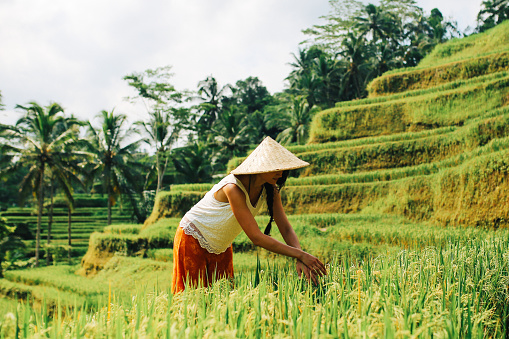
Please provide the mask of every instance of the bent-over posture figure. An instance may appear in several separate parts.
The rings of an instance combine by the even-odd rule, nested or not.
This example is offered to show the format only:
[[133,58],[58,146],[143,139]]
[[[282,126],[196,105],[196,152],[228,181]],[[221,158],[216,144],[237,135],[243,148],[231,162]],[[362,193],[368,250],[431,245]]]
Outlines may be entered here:
[[[316,284],[317,278],[327,273],[324,264],[314,256],[301,250],[298,239],[284,211],[279,192],[287,178],[289,170],[303,167],[310,164],[301,160],[270,137],[266,137],[258,147],[234,170],[217,184],[194,206],[187,212],[180,223],[174,239],[174,266],[172,286],[172,293],[183,291],[186,285],[193,287],[199,285],[206,286],[221,278],[233,278],[232,242],[243,230],[253,243],[270,251],[292,257],[297,259],[297,272],[300,277],[302,273]],[[259,213],[265,200],[271,218],[264,233],[261,232],[254,217]],[[283,237],[285,244],[269,236],[272,221],[274,220]]]

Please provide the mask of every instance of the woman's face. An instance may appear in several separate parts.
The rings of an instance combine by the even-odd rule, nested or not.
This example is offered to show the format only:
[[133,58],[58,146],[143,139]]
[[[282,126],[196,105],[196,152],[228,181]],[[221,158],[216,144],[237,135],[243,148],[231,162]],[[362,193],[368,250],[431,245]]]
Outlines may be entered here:
[[283,173],[283,171],[276,171],[272,172],[260,173],[259,175],[263,180],[263,181],[272,185],[275,185],[278,179],[282,177]]

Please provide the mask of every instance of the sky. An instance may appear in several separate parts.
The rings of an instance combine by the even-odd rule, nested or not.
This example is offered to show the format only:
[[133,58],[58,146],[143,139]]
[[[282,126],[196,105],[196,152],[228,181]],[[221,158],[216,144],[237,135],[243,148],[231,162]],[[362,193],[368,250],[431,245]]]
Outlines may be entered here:
[[[5,110],[0,111],[0,123],[13,124],[23,115],[14,107],[34,101],[43,106],[56,102],[63,106],[66,112],[86,120],[92,120],[102,109],[126,114],[131,122],[146,118],[144,107],[130,103],[123,98],[136,94],[122,78],[128,74],[171,64],[174,75],[170,82],[179,90],[196,90],[198,82],[212,74],[220,85],[233,84],[250,76],[258,77],[272,94],[285,88],[284,78],[291,72],[292,53],[297,53],[301,42],[307,38],[301,30],[325,22],[320,17],[329,14],[329,0],[74,0],[0,0],[0,90]],[[428,14],[435,6],[448,18],[454,19],[462,30],[475,26],[475,20],[482,0],[418,0],[417,4]]]

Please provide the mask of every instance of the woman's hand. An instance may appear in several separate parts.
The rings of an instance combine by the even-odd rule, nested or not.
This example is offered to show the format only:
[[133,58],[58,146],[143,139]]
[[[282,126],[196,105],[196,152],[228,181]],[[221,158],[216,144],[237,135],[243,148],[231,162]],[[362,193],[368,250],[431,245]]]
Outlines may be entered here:
[[303,272],[308,280],[313,282],[314,284],[318,284],[318,278],[322,276],[327,274],[325,266],[319,259],[307,253],[304,254],[301,260],[297,260],[297,265],[296,269],[299,277],[301,277]]

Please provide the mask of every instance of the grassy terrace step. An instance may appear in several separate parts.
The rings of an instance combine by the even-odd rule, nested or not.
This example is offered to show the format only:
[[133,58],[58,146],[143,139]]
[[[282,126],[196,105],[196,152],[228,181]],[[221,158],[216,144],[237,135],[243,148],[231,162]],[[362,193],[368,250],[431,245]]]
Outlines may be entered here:
[[469,59],[422,69],[413,69],[392,73],[385,74],[373,80],[368,86],[369,96],[373,97],[393,94],[408,91],[430,88],[457,80],[464,80],[486,75],[490,75],[497,72],[509,70],[509,53],[503,52]]
[[[105,223],[101,225],[94,227],[84,226],[72,225],[71,229],[73,233],[77,232],[88,233],[98,230],[102,230],[106,225]],[[58,233],[62,233],[63,232],[67,233],[68,227],[67,229],[67,224],[53,224],[52,227],[52,232]],[[32,231],[36,230],[36,225],[31,225],[33,226],[29,228]],[[47,228],[47,224],[43,224],[42,230],[45,231]]]
[[[107,222],[105,221],[99,221],[97,222],[86,222],[74,223],[74,221],[71,225],[72,229],[89,230],[93,230],[100,229],[104,228],[107,224]],[[68,226],[67,222],[53,222],[52,227],[52,229],[56,229],[67,230]],[[36,229],[36,223],[30,223],[29,226],[30,229]],[[47,223],[43,223],[43,225],[47,226],[49,224]]]
[[486,155],[492,153],[496,153],[504,149],[509,149],[509,137],[493,140],[485,146],[477,148],[471,151],[462,153],[442,161],[422,164],[416,166],[412,166],[400,168],[394,168],[365,172],[359,172],[348,174],[315,175],[307,177],[289,178],[287,182],[287,186],[311,185],[327,185],[353,183],[365,183],[379,181],[387,181],[400,179],[415,176],[429,175],[437,173],[441,170],[458,166],[469,160],[482,155]]
[[[90,236],[91,232],[81,233],[75,232],[71,232],[72,239],[83,239],[87,240]],[[60,232],[62,233],[52,231],[51,236],[52,239],[67,239],[68,235],[67,236],[67,232]],[[47,233],[42,231],[41,236],[42,239],[46,239],[47,235]]]
[[[63,304],[70,305],[84,305],[87,300],[93,299],[92,296],[85,297],[72,293],[64,291],[48,286],[33,286],[10,281],[6,279],[0,279],[0,296],[14,299],[17,298],[24,300],[33,299],[41,301],[46,300],[46,305],[50,308],[56,307],[59,301]],[[95,303],[99,302],[95,299]]]
[[[317,185],[327,185],[357,183],[366,183],[380,181],[387,181],[400,179],[414,176],[418,176],[434,174],[444,169],[458,166],[469,160],[479,156],[498,152],[504,149],[509,149],[509,137],[492,140],[487,144],[469,151],[462,152],[445,160],[420,164],[415,166],[410,166],[398,168],[393,168],[342,174],[330,174],[314,175],[298,177],[289,177],[286,184],[288,186]],[[206,192],[212,188],[213,184],[184,184],[172,186],[172,192],[196,192],[194,193]]]
[[[11,222],[23,222],[32,223],[37,222],[37,216],[12,216],[7,219]],[[94,217],[77,217],[72,219],[72,222],[82,223],[91,222],[96,222],[103,219],[105,223],[107,218],[100,217],[102,218]],[[60,223],[67,223],[68,220],[67,217],[53,216],[53,222]],[[131,216],[116,216],[112,218],[114,222],[119,221],[127,221],[131,220]],[[48,216],[45,214],[42,218],[42,222],[47,223],[48,221]]]
[[296,154],[302,159],[312,164],[303,170],[304,176],[326,174],[352,173],[358,171],[366,171],[413,166],[445,160],[465,152],[469,152],[478,147],[483,146],[493,139],[504,138],[509,135],[509,109],[504,109],[491,113],[503,113],[491,119],[476,119],[467,125],[452,132],[437,136],[431,136],[407,141],[391,142],[346,148],[330,149]]
[[458,80],[443,84],[436,87],[423,89],[412,90],[383,96],[371,97],[349,101],[336,102],[335,107],[337,108],[343,108],[375,104],[385,103],[402,99],[407,98],[422,96],[427,94],[447,91],[482,83],[488,82],[506,77],[509,75],[509,71],[501,71],[496,73],[488,74],[465,80]]
[[0,294],[12,298],[16,298],[25,299],[29,297],[40,302],[44,300],[48,301],[48,306],[54,307],[59,299],[62,305],[72,307],[76,305],[80,306],[86,302],[89,308],[95,309],[101,300],[101,302],[107,301],[108,295],[108,283],[103,281],[91,283],[90,279],[74,274],[79,266],[57,265],[53,266],[35,268],[28,270],[18,270],[5,272],[5,279],[0,279]]
[[507,100],[509,76],[488,82],[464,87],[453,90],[436,93],[432,93],[418,97],[406,98],[384,103],[341,108],[332,108],[318,113],[313,120],[310,133],[310,143],[318,143],[382,135],[422,129],[428,129],[447,126],[459,126],[465,124],[469,119],[484,116],[495,109],[505,106]]
[[504,22],[481,34],[476,34],[460,39],[453,39],[444,44],[439,44],[419,63],[418,68],[422,68],[431,67],[443,64],[466,59],[473,58],[493,53],[500,53],[508,50],[509,42],[509,22]]

